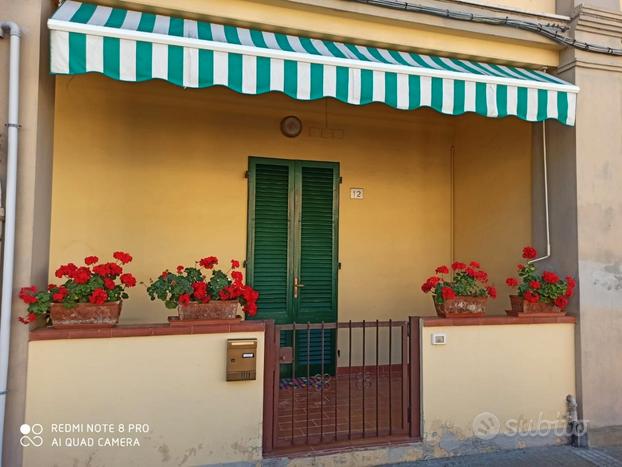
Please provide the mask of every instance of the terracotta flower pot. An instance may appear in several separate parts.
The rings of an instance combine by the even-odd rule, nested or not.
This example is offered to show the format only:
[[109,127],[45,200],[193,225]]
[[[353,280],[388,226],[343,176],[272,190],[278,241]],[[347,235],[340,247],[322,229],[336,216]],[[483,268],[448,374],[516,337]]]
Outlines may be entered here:
[[540,316],[544,317],[557,316],[562,316],[566,314],[566,311],[553,304],[545,303],[542,302],[532,303],[517,295],[510,295],[511,310],[506,310],[506,314],[513,316]]
[[122,301],[106,303],[99,305],[88,303],[80,303],[72,307],[67,307],[61,303],[52,303],[50,310],[50,317],[54,328],[70,328],[83,327],[106,328],[115,326],[118,322],[122,306]]
[[217,320],[236,319],[239,305],[238,300],[212,300],[211,302],[205,303],[192,302],[186,305],[178,305],[179,321],[198,320]]
[[456,298],[445,300],[444,303],[440,304],[434,301],[435,306],[438,316],[449,318],[472,317],[480,317],[485,315],[487,301],[487,297],[457,296]]

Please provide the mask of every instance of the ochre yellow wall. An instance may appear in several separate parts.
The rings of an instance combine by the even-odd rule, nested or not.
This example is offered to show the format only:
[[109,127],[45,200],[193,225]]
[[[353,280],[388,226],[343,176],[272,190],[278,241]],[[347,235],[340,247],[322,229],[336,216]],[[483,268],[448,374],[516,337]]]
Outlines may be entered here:
[[[233,333],[168,336],[34,341],[29,344],[26,423],[43,425],[43,446],[24,449],[24,467],[37,467],[50,465],[155,466],[201,465],[239,461],[251,462],[261,458],[263,390],[263,333]],[[258,338],[257,381],[225,382],[226,338]],[[116,432],[108,435],[80,432],[52,433],[51,424],[74,424],[104,424],[116,424]],[[98,447],[98,438],[127,436],[137,439],[140,446],[124,447]],[[94,437],[94,447],[63,447],[66,439],[85,438]],[[128,424],[149,424],[149,433],[127,434]],[[53,438],[60,438],[61,447],[52,446]],[[118,424],[124,425],[126,433],[119,433]]]
[[[574,324],[535,324],[531,325],[488,325],[482,326],[422,327],[422,399],[424,440],[442,444],[449,439],[459,443],[461,439],[473,437],[473,418],[484,411],[496,415],[501,425],[501,433],[509,433],[513,426],[506,426],[508,420],[516,419],[524,422],[523,429],[533,420],[532,427],[540,420],[561,420],[567,414],[565,399],[568,394],[575,394],[574,345]],[[443,333],[447,335],[447,345],[431,345],[432,333]],[[515,441],[520,444],[521,438],[516,436]],[[564,421],[559,426],[566,426]]]
[[[57,265],[93,254],[103,257],[119,248],[130,252],[136,257],[130,268],[142,281],[206,255],[216,254],[223,260],[246,257],[247,181],[244,176],[249,156],[338,161],[343,179],[340,198],[339,253],[342,269],[339,274],[339,320],[403,318],[411,314],[432,314],[431,298],[420,291],[419,286],[437,265],[450,261],[450,149],[453,144],[462,157],[490,161],[490,170],[500,177],[512,176],[515,165],[502,163],[498,145],[482,145],[455,126],[464,118],[442,116],[430,110],[403,113],[380,105],[354,107],[332,101],[303,103],[277,94],[266,96],[242,96],[223,89],[185,90],[163,83],[125,84],[93,75],[57,79],[51,243],[50,279]],[[514,253],[525,241],[522,226],[530,220],[530,199],[520,197],[515,210],[496,204],[484,213],[477,204],[466,206],[465,224],[481,215],[510,228],[505,238],[493,234],[482,243],[494,258],[514,264]],[[150,303],[143,288],[138,286],[124,304],[123,322],[163,321],[169,313],[160,302]],[[468,122],[479,135],[489,128],[502,129],[508,135],[523,135],[528,124],[511,118],[501,123],[475,117]],[[302,136],[292,139],[282,137],[278,121],[287,114],[299,115],[305,127]],[[329,128],[341,130],[342,138],[309,137],[310,130],[324,126],[326,114]],[[513,141],[516,154],[528,166],[531,155],[530,141]],[[472,185],[465,196],[497,196],[486,183]],[[475,243],[460,249],[467,258],[480,257],[482,246]],[[365,200],[349,200],[349,187],[364,187]],[[502,284],[503,276],[492,278]]]
[[473,260],[479,261],[492,278],[498,290],[498,298],[489,302],[489,313],[504,314],[504,310],[509,309],[509,290],[505,284],[505,278],[516,275],[516,266],[521,260],[522,246],[531,244],[531,210],[532,202],[531,159],[527,156],[530,151],[532,125],[516,125],[512,119],[489,119],[484,126],[480,118],[470,116],[458,120],[456,126],[456,138],[454,162],[454,245],[455,257],[466,262]]

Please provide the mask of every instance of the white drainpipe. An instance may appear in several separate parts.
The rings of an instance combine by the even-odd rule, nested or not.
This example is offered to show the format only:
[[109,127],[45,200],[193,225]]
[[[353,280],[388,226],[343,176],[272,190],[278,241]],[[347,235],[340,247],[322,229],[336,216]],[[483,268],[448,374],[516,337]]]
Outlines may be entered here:
[[8,100],[7,145],[6,206],[2,284],[0,318],[0,466],[2,463],[2,454],[8,373],[12,308],[14,260],[15,230],[17,173],[19,98],[20,34],[20,29],[16,23],[0,21],[0,38],[3,38],[5,33],[10,34],[9,90]]
[[546,137],[545,123],[543,120],[542,125],[542,141],[543,163],[543,174],[545,214],[546,242],[546,255],[529,261],[530,264],[544,260],[551,256],[550,231],[549,204],[548,193],[549,193],[548,186],[547,156]]

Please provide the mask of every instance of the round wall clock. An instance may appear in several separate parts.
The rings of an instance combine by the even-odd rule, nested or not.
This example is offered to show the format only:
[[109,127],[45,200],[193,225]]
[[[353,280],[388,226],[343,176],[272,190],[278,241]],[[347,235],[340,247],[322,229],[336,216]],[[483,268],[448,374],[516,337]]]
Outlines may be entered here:
[[285,117],[281,120],[280,127],[281,131],[284,136],[292,138],[297,136],[301,133],[302,129],[302,122],[298,117],[289,115]]

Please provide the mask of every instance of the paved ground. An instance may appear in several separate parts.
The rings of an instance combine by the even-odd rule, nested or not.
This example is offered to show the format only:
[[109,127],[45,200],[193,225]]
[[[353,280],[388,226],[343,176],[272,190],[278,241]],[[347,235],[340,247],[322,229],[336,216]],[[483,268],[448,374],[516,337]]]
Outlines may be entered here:
[[567,446],[559,446],[506,451],[493,453],[431,460],[400,464],[398,466],[429,467],[462,466],[477,467],[481,466],[508,467],[546,467],[550,466],[579,467],[608,466],[615,467],[622,467],[622,446],[618,447],[591,449],[580,449]]

